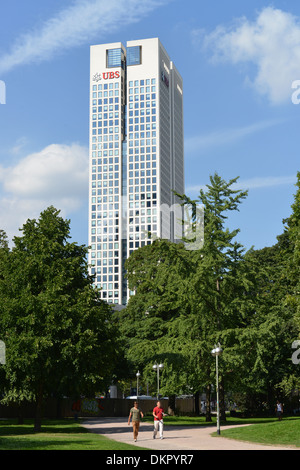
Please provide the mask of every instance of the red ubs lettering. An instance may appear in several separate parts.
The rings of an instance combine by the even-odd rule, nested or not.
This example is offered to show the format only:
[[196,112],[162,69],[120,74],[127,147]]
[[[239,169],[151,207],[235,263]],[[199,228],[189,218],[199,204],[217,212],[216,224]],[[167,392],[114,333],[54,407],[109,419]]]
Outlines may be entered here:
[[120,75],[119,71],[115,71],[117,72],[104,72],[103,75],[103,79],[105,80],[109,79],[118,78],[120,77]]

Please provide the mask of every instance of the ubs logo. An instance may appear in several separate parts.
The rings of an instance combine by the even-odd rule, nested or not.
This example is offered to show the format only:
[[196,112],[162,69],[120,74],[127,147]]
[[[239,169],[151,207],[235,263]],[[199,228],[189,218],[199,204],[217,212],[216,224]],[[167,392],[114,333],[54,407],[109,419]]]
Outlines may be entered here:
[[120,72],[118,71],[113,71],[109,72],[97,73],[93,75],[93,81],[95,81],[97,82],[101,80],[116,79],[120,78]]

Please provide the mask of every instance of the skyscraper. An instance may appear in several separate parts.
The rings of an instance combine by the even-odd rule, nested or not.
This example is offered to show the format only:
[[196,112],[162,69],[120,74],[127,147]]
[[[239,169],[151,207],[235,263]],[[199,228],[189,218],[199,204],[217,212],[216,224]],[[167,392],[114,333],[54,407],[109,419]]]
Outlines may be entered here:
[[120,43],[116,43],[91,46],[90,69],[90,171],[89,208],[89,236],[91,273],[96,275],[95,284],[102,289],[102,298],[110,303],[126,305],[129,294],[124,276],[125,272],[124,263],[133,250],[152,242],[153,238],[166,238],[174,242],[178,238],[175,229],[177,215],[173,209],[177,204],[173,191],[184,194],[183,108],[183,88],[182,79],[159,40],[155,38],[127,42],[126,48]]

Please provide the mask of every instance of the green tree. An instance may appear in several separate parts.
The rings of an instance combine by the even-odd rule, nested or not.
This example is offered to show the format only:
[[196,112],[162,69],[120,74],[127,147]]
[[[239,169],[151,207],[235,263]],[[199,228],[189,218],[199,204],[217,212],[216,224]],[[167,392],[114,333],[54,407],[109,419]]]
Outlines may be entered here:
[[297,174],[297,181],[296,185],[297,189],[292,206],[292,214],[286,221],[286,229],[292,248],[292,254],[289,258],[287,273],[287,277],[292,285],[293,289],[292,297],[287,298],[289,302],[295,311],[295,319],[298,326],[299,336],[300,339],[300,171]]
[[[192,307],[190,316],[184,320],[185,326],[186,350],[190,358],[189,362],[194,365],[194,372],[191,371],[190,376],[194,380],[193,387],[196,390],[204,386],[209,396],[210,390],[210,384],[214,383],[215,369],[211,354],[214,344],[221,340],[224,347],[224,354],[220,363],[220,384],[222,416],[225,420],[224,392],[225,382],[227,375],[226,360],[232,339],[232,334],[225,334],[243,323],[243,316],[250,307],[245,301],[251,285],[251,278],[243,267],[244,249],[235,239],[240,229],[230,230],[226,223],[230,213],[239,210],[239,205],[247,196],[247,192],[232,188],[239,178],[232,179],[227,182],[221,178],[217,173],[210,177],[210,182],[205,191],[201,189],[197,200],[192,200],[186,195],[179,196],[184,204],[188,204],[195,208],[197,204],[202,204],[204,208],[204,244],[202,248],[193,252],[193,260],[197,267],[190,285],[190,294]],[[210,410],[207,408],[207,420],[210,420]]]
[[0,286],[0,296],[2,303],[0,313],[0,334],[5,340],[7,353],[6,376],[6,386],[4,392],[4,401],[36,400],[35,430],[39,430],[41,425],[43,398],[54,394],[71,396],[93,392],[107,385],[114,363],[116,340],[116,333],[112,327],[110,307],[101,300],[98,292],[92,285],[93,279],[89,276],[86,258],[87,248],[68,241],[70,234],[69,221],[63,219],[54,207],[50,207],[40,214],[39,220],[27,220],[22,229],[22,236],[14,237],[14,246],[10,252],[6,254],[6,262],[2,263]]
[[[286,310],[290,310],[293,321],[293,329],[291,329],[293,335],[290,335],[289,342],[290,347],[295,340],[300,341],[300,172],[298,172],[296,186],[297,189],[294,197],[294,201],[291,207],[292,211],[291,216],[284,221],[285,225],[283,234],[280,236],[286,240],[285,246],[285,250],[282,254],[286,260],[285,269],[283,272],[285,283],[288,287],[283,297],[282,308]],[[297,392],[299,397],[300,385],[300,380],[299,365],[292,363],[291,367],[288,368],[279,386],[285,393],[293,392],[295,394]]]
[[[243,249],[234,239],[239,231],[225,228],[225,222],[230,211],[237,210],[240,203],[246,196],[247,192],[231,189],[237,178],[226,182],[216,174],[211,177],[206,191],[200,190],[199,199],[193,201],[185,195],[178,195],[183,204],[191,207],[195,225],[197,212],[196,207],[198,203],[204,204],[204,244],[201,249],[188,251],[182,244],[174,244],[164,241],[154,242],[151,246],[142,248],[131,255],[127,264],[129,284],[136,291],[122,315],[122,330],[129,342],[128,358],[141,369],[142,363],[146,368],[145,373],[150,374],[150,365],[156,355],[168,366],[163,370],[162,393],[197,392],[207,386],[208,394],[210,385],[214,380],[215,373],[211,350],[217,341],[225,338],[224,331],[236,327],[238,321],[243,322],[242,317],[246,310],[245,293],[250,290],[251,283],[250,276],[246,277],[241,265],[244,256]],[[208,411],[206,419],[211,419]],[[150,312],[145,317],[145,311]]]
[[289,366],[288,361],[291,356],[291,336],[294,330],[290,308],[285,304],[284,299],[290,287],[285,275],[286,259],[283,254],[284,238],[278,237],[278,243],[272,247],[268,247],[261,250],[252,250],[248,255],[248,263],[252,263],[255,269],[255,288],[253,292],[254,314],[247,317],[244,327],[239,333],[238,341],[236,343],[236,355],[240,354],[243,359],[239,365],[240,376],[237,381],[236,388],[245,392],[248,397],[248,406],[250,411],[256,411],[263,408],[267,402],[267,409],[273,409],[276,392],[276,386],[284,375]]
[[142,372],[143,381],[148,384],[152,393],[156,394],[156,376],[152,369],[152,365],[157,361],[164,361],[164,368],[161,374],[161,385],[160,390],[162,394],[174,395],[179,390],[185,390],[187,385],[182,354],[175,344],[172,329],[176,319],[185,309],[189,309],[188,288],[188,279],[190,275],[191,265],[188,260],[191,254],[180,244],[175,244],[165,240],[155,240],[151,245],[147,245],[133,252],[126,264],[127,275],[130,289],[135,291],[124,310],[115,316],[121,332],[127,343],[126,357],[129,362],[133,379],[138,369]]
[[[197,200],[192,200],[185,195],[180,196],[182,203],[191,207],[194,225],[198,223],[196,219],[196,204],[204,205],[204,244],[202,248],[192,251],[186,250],[182,244],[174,244],[160,239],[151,245],[137,250],[128,260],[128,276],[130,287],[136,291],[122,315],[122,330],[128,345],[127,355],[133,372],[139,369],[151,382],[155,391],[155,378],[151,367],[155,360],[162,361],[166,366],[162,373],[161,394],[194,393],[204,389],[210,402],[211,385],[215,380],[215,362],[211,355],[211,350],[216,342],[220,341],[224,351],[219,362],[222,413],[224,418],[224,402],[225,390],[245,397],[245,409],[256,412],[265,408],[266,402],[271,408],[277,393],[284,388],[289,390],[297,384],[298,371],[293,372],[291,343],[299,331],[299,190],[296,195],[291,217],[285,221],[286,226],[276,245],[259,250],[250,249],[248,252],[235,240],[239,230],[230,230],[227,226],[227,219],[231,211],[237,211],[247,192],[232,189],[237,179],[226,182],[215,173],[206,189],[201,191]],[[206,419],[210,421],[210,410],[208,406]]]
[[299,280],[299,263],[297,267],[295,252],[297,245],[297,237],[299,233],[299,193],[296,193],[292,216],[284,221],[286,225],[282,234],[277,237],[277,242],[274,246],[264,248],[260,250],[250,250],[246,258],[247,264],[253,267],[255,274],[255,280],[253,289],[254,315],[247,315],[244,327],[236,331],[236,339],[231,355],[233,370],[235,364],[241,374],[234,374],[236,389],[243,393],[246,398],[245,408],[252,413],[261,410],[273,410],[276,399],[283,389],[290,390],[289,383],[296,385],[296,378],[292,371],[297,372],[291,361],[292,352],[291,347],[293,341],[297,336],[297,322],[295,322],[297,307],[297,284]]

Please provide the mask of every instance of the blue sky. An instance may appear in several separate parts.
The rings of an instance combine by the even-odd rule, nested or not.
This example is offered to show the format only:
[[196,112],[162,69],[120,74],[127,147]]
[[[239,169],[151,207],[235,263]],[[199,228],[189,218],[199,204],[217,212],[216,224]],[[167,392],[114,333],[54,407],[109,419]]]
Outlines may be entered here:
[[246,248],[272,246],[283,229],[282,220],[290,215],[299,163],[300,105],[292,103],[292,83],[300,78],[300,3],[287,1],[215,0],[208,2],[196,0],[63,0],[11,0],[0,7],[0,80],[6,84],[6,104],[0,104],[0,225],[12,240],[27,218],[38,217],[39,213],[51,204],[61,210],[64,217],[71,218],[72,239],[81,244],[88,243],[88,165],[89,47],[93,44],[140,39],[158,36],[183,77],[184,87],[185,171],[186,194],[196,199],[200,188],[209,183],[209,176],[217,172],[226,180],[239,176],[238,188],[249,189],[248,197],[228,221],[231,228],[240,227],[239,240]]

